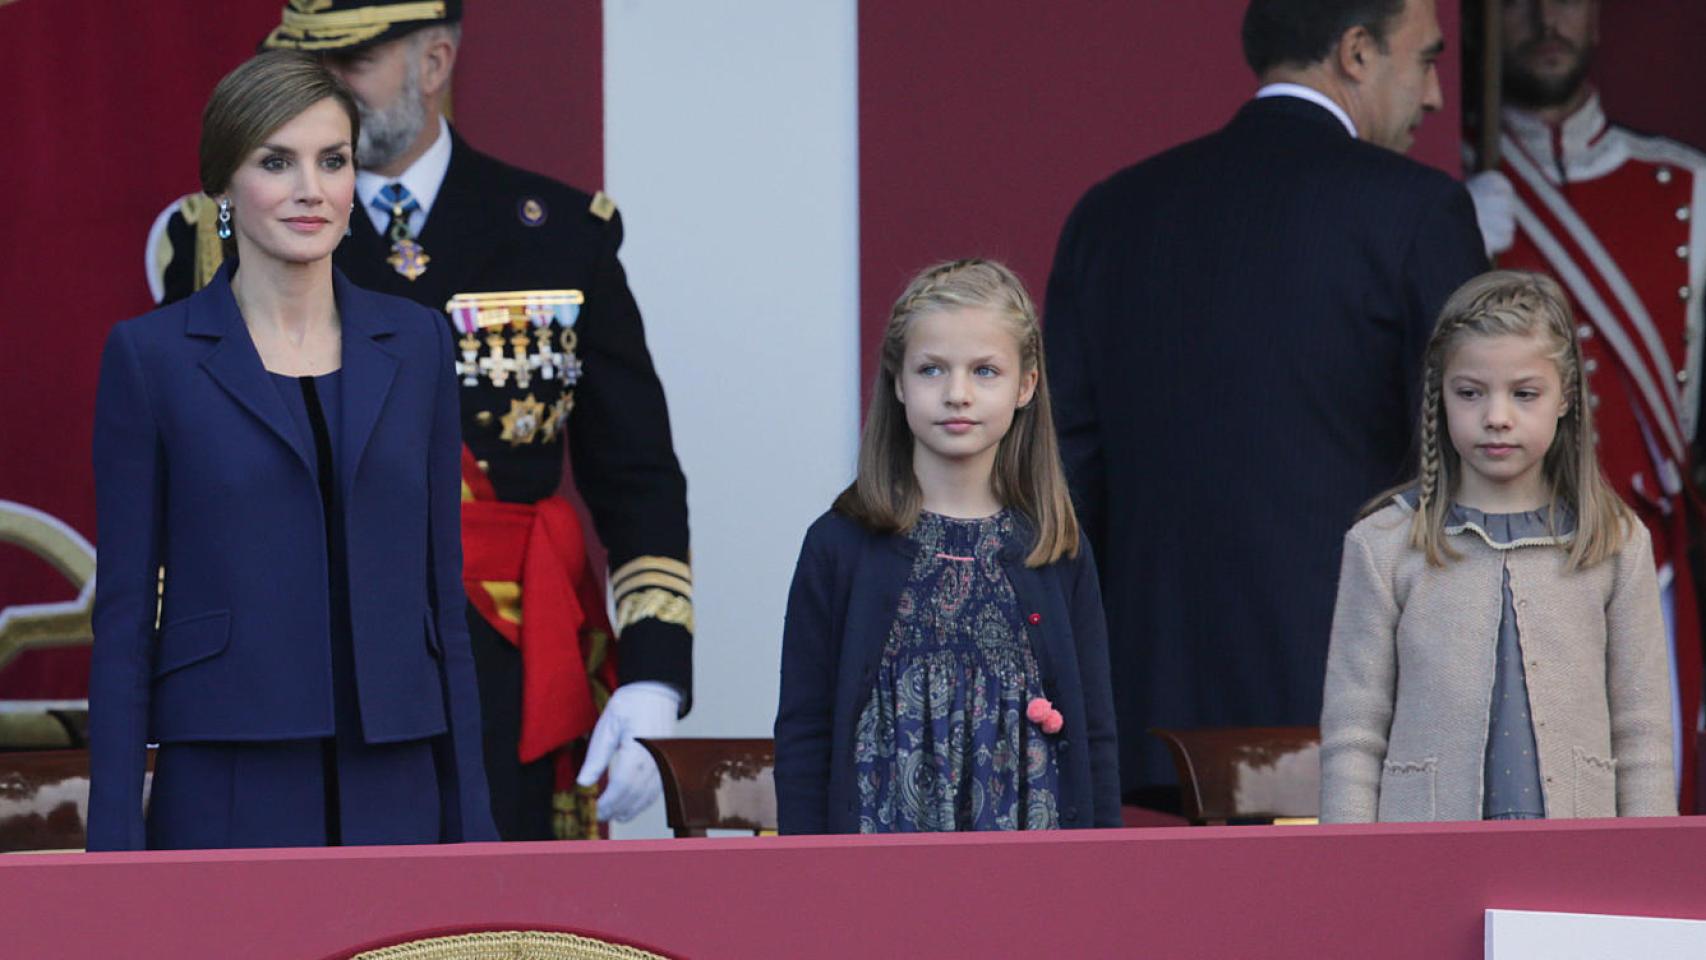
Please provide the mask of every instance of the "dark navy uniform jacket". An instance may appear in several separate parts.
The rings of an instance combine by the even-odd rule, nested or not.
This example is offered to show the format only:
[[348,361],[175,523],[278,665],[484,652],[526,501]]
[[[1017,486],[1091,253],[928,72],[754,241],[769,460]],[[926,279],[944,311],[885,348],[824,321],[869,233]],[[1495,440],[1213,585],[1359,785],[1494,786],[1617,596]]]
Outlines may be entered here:
[[[831,512],[819,517],[806,534],[789,597],[784,634],[779,708],[775,728],[775,777],[780,831],[793,834],[858,833],[859,823],[853,753],[856,721],[871,691],[881,654],[912,566],[916,544],[903,536],[874,533],[850,518]],[[1045,692],[1065,721],[1056,743],[1060,774],[1059,818],[1062,827],[1118,827],[1121,822],[1115,732],[1107,665],[1107,642],[1094,562],[1087,544],[1076,557],[1033,569],[1023,563],[1030,537],[1021,534],[1003,550],[1003,560],[1021,610],[1036,615],[1026,629]]]
[[1342,540],[1362,503],[1415,471],[1410,444],[1419,406],[1420,362],[1438,311],[1455,287],[1487,268],[1473,210],[1462,185],[1434,169],[1354,138],[1324,107],[1291,96],[1250,101],[1222,130],[1125,169],[1090,190],[1069,216],[1059,243],[1046,298],[1045,331],[1051,386],[1069,480],[1102,567],[1126,789],[1173,782],[1172,766],[1148,727],[1317,724]]

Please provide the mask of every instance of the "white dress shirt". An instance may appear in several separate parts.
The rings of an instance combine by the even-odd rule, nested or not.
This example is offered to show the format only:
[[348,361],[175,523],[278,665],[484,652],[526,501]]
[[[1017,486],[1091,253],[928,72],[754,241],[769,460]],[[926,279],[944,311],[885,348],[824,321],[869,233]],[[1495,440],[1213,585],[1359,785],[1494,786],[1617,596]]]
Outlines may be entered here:
[[383,237],[390,224],[389,210],[376,208],[372,204],[382,188],[392,183],[401,183],[419,204],[420,208],[409,216],[411,235],[419,237],[445,177],[451,159],[452,143],[447,121],[441,116],[438,122],[438,134],[432,145],[398,177],[389,177],[367,170],[358,170],[356,181],[357,198],[379,234]]
[[1299,84],[1281,82],[1264,85],[1255,94],[1256,99],[1278,96],[1286,96],[1298,98],[1317,104],[1331,113],[1345,128],[1353,138],[1360,138],[1356,126],[1346,111],[1336,102],[1318,90]]

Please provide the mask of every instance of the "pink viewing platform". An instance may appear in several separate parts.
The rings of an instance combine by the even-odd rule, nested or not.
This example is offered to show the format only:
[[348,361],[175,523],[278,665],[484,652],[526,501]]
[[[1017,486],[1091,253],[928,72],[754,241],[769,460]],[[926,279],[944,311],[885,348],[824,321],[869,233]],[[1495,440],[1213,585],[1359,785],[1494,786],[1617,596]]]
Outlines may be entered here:
[[93,958],[331,958],[431,934],[488,929],[543,929],[574,932],[682,958],[972,957],[1465,958],[1481,956],[1484,908],[1502,908],[1706,919],[1706,819],[1416,825],[1181,828],[1003,836],[947,835],[888,838],[767,838],[173,853],[0,856],[0,955],[10,960]]

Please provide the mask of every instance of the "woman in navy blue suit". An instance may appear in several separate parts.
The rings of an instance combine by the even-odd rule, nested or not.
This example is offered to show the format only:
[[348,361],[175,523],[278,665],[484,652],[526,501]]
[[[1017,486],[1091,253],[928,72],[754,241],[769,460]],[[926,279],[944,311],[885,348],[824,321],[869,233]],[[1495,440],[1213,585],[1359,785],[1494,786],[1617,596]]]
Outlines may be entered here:
[[[190,299],[117,325],[102,358],[94,441],[100,555],[90,696],[93,777],[88,834],[92,850],[400,843],[494,839],[483,772],[476,686],[464,617],[459,532],[459,414],[447,324],[420,305],[356,288],[333,269],[331,257],[351,217],[359,115],[349,94],[311,56],[273,51],[246,62],[219,83],[204,113],[200,157],[202,188],[215,202],[228,264],[211,284]],[[144,818],[142,791],[147,742],[159,742],[151,798]]]

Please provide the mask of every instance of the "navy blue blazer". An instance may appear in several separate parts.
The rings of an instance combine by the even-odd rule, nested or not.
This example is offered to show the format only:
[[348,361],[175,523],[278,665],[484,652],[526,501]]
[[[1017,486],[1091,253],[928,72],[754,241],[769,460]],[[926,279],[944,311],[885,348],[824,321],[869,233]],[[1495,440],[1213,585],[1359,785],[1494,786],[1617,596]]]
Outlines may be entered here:
[[[141,799],[146,742],[283,740],[328,737],[335,731],[330,646],[331,620],[325,526],[312,455],[260,360],[230,290],[230,265],[205,289],[188,299],[116,325],[108,339],[101,366],[94,435],[99,551],[90,693],[91,791],[89,849],[136,849],[145,846]],[[441,317],[413,302],[360,289],[334,270],[334,292],[342,324],[343,442],[337,460],[345,510],[356,682],[363,736],[373,744],[449,735],[451,776],[441,772],[441,806],[446,840],[495,839],[482,763],[478,702],[461,586],[459,413],[449,329]],[[157,570],[164,565],[167,583],[156,629]]]
[[[780,702],[775,727],[775,776],[780,832],[792,834],[857,833],[859,824],[853,753],[856,721],[872,689],[881,654],[912,566],[917,545],[904,536],[874,533],[848,517],[831,512],[820,517],[806,533],[788,601],[782,656]],[[1117,747],[1105,628],[1095,565],[1086,542],[1077,557],[1034,569],[1024,564],[1030,538],[1021,532],[1001,555],[1021,609],[1041,617],[1026,629],[1045,692],[1066,721],[1056,740],[1061,776],[1059,806],[1062,827],[1118,827],[1121,822]]]

